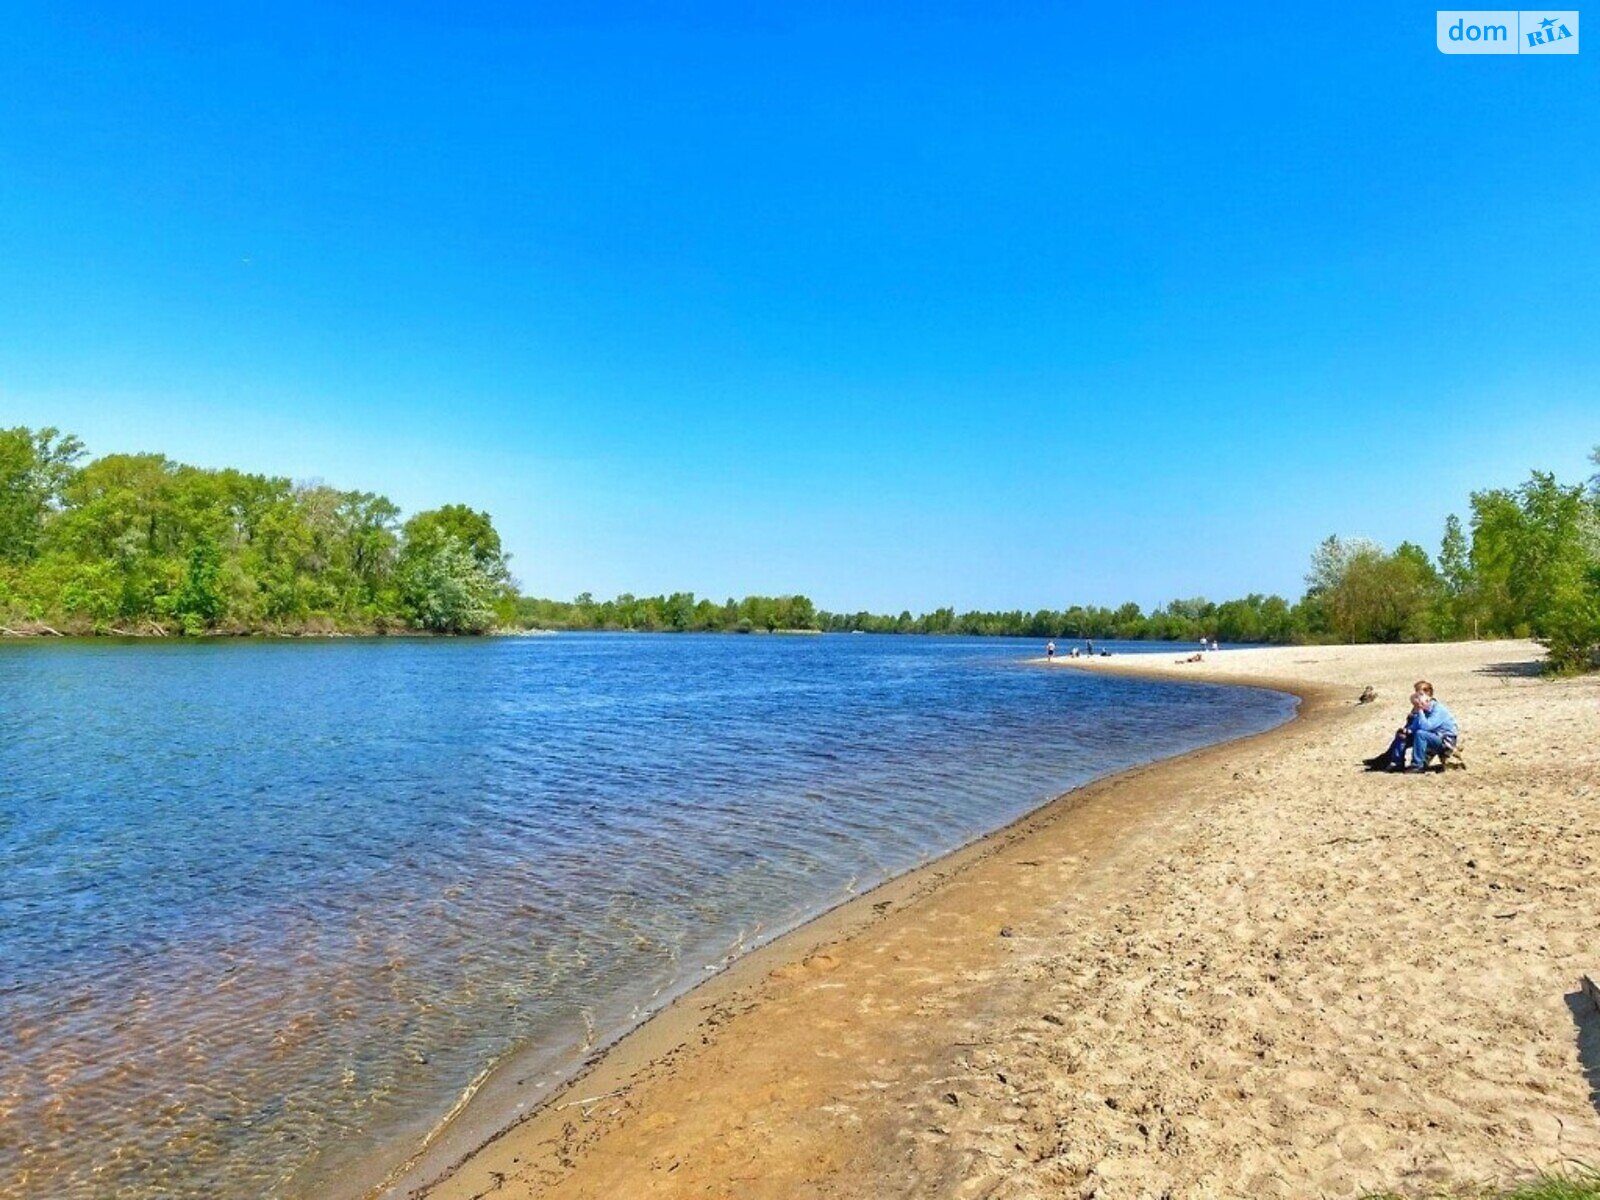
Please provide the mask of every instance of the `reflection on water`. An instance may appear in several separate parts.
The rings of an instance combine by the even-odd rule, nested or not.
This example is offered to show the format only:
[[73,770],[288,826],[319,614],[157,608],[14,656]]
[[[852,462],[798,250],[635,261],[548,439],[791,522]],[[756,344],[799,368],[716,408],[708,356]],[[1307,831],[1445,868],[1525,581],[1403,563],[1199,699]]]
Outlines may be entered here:
[[331,1171],[424,1131],[484,1067],[519,1046],[542,1051],[545,1090],[593,1041],[621,1030],[729,955],[1101,773],[1283,720],[1292,702],[1274,694],[1115,680],[1019,665],[1032,644],[957,639],[568,636],[512,640],[0,645],[0,1196],[230,1198],[320,1196]]

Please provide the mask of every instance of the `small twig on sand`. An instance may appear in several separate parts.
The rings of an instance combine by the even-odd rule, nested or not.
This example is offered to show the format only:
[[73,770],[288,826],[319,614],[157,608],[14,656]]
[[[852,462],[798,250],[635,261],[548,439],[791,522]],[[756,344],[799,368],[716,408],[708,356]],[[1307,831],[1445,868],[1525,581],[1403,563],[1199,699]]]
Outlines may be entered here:
[[609,1092],[581,1099],[572,1100],[555,1106],[553,1111],[559,1111],[576,1106],[587,1106],[597,1103],[602,1100],[623,1094],[628,1089],[620,1088]]

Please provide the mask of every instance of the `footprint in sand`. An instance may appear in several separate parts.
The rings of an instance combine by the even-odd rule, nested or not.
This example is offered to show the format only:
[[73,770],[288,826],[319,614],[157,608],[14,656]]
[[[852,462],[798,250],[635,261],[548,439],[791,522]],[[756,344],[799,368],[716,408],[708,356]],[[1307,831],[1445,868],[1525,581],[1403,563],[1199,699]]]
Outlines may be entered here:
[[805,978],[828,973],[834,970],[841,964],[835,956],[825,953],[818,953],[801,961],[783,965],[773,970],[770,974],[773,979],[788,980]]

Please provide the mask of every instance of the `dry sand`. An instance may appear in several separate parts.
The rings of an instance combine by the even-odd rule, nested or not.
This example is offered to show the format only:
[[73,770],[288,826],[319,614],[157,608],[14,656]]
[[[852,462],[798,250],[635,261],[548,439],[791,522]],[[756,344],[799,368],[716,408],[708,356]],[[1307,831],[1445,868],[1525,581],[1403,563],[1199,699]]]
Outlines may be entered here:
[[[1600,677],[1554,683],[1535,676],[1538,648],[1524,642],[1417,647],[1304,648],[1222,652],[1195,666],[1162,656],[1059,663],[1056,667],[1274,683],[1303,695],[1302,719],[1278,731],[1118,776],[1070,795],[989,840],[875,892],[751,956],[620,1043],[562,1097],[480,1148],[423,1194],[435,1200],[477,1197],[733,1198],[1354,1196],[1377,1187],[1420,1193],[1451,1180],[1511,1180],[1572,1161],[1600,1162],[1600,1018],[1575,985],[1600,964]],[[1384,746],[1416,677],[1431,678],[1464,727],[1467,770],[1420,777],[1364,774],[1358,760]],[[436,1175],[482,1131],[489,1114],[458,1124],[411,1179]],[[492,1108],[509,1112],[518,1081],[504,1078]],[[1352,702],[1367,683],[1381,694],[1369,707]]]

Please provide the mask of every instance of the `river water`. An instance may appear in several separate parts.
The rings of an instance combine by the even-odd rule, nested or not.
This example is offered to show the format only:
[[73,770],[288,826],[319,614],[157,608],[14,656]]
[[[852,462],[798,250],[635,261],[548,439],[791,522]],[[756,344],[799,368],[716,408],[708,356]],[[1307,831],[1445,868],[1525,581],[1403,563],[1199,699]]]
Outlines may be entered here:
[[534,1089],[546,1094],[593,1045],[616,1035],[730,958],[868,887],[996,828],[1070,788],[1118,769],[1274,725],[1293,713],[1291,698],[1258,690],[1139,682],[1029,666],[1036,642],[960,638],[563,635],[535,639],[0,643],[0,1196],[190,1200],[321,1199],[357,1165],[404,1154],[484,1070],[513,1051],[535,1063]]

